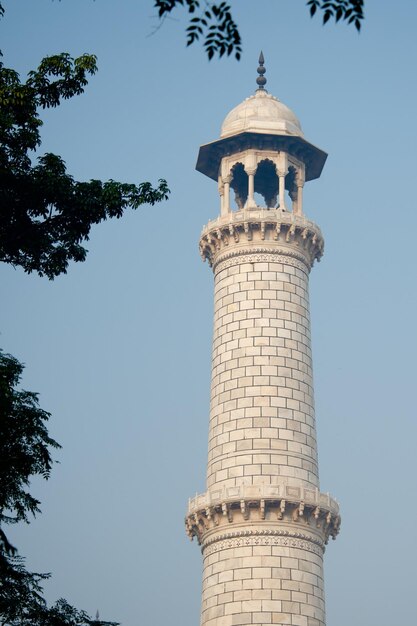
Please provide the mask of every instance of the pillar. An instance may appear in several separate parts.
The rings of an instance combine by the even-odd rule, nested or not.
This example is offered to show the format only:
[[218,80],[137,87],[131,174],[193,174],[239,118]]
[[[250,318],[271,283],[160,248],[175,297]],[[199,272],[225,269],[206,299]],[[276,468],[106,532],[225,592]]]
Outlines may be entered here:
[[282,216],[281,211],[269,210],[267,222],[258,216],[246,222],[245,217],[204,229],[200,244],[203,256],[211,263],[214,273],[214,324],[210,418],[206,493],[191,499],[186,523],[189,535],[197,538],[202,547],[204,564],[201,626],[239,626],[249,624],[269,625],[276,623],[294,626],[324,626],[323,552],[328,538],[337,534],[340,521],[337,502],[319,490],[310,333],[308,278],[314,259],[320,258],[324,242],[317,226],[304,218],[295,223],[290,214]]

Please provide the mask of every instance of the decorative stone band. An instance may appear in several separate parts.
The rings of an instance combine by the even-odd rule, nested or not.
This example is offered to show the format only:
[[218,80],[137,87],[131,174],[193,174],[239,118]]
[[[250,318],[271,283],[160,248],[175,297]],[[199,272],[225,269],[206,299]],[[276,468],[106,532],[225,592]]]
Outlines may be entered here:
[[315,490],[285,485],[277,486],[261,485],[263,486],[243,486],[225,489],[221,493],[217,492],[198,495],[189,501],[188,514],[185,521],[187,534],[192,539],[196,536],[200,545],[214,531],[224,532],[229,525],[243,525],[248,521],[252,524],[271,527],[279,525],[286,535],[293,536],[308,529],[319,535],[326,544],[330,536],[335,539],[339,530],[341,521],[338,503],[328,495]]
[[245,248],[236,250],[230,249],[219,255],[213,263],[212,268],[215,273],[221,271],[230,267],[248,263],[280,263],[297,268],[301,271],[308,275],[312,266],[306,262],[306,258],[295,250],[288,249],[284,250],[279,247],[269,248],[256,246],[249,250]]
[[214,268],[220,261],[230,257],[251,253],[262,253],[277,254],[292,257],[304,263],[310,271],[315,259],[319,261],[323,254],[324,242],[321,232],[317,225],[303,217],[278,209],[244,209],[209,222],[202,232],[200,240],[200,255]]
[[306,550],[322,556],[324,549],[324,542],[317,538],[307,533],[267,528],[269,529],[246,529],[233,532],[228,532],[210,537],[203,541],[202,549],[206,556],[225,549],[229,549],[252,546],[277,546],[295,548]]

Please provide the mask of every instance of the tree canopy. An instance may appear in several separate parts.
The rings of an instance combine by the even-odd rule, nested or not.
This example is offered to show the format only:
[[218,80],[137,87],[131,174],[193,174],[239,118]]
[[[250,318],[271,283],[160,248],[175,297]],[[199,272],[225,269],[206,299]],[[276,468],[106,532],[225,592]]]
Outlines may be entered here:
[[79,611],[62,599],[49,608],[43,596],[42,583],[50,574],[40,574],[27,571],[23,559],[9,540],[5,531],[5,526],[23,521],[28,523],[31,517],[40,512],[40,502],[32,496],[29,490],[31,478],[38,475],[48,480],[52,467],[51,449],[60,448],[59,444],[49,436],[46,424],[51,414],[40,408],[37,394],[18,388],[24,366],[12,356],[4,353],[0,349],[0,623],[12,626],[82,626],[86,625],[105,626],[116,626],[116,623],[93,620],[83,611]]
[[74,59],[67,52],[44,58],[37,69],[30,72],[26,81],[21,83],[18,72],[0,65],[0,261],[21,267],[27,272],[35,271],[51,279],[66,271],[70,261],[84,261],[87,253],[83,243],[88,240],[92,225],[113,217],[120,218],[127,207],[136,208],[145,203],[152,205],[168,197],[169,191],[165,180],[161,179],[155,188],[148,182],[137,184],[95,180],[80,183],[67,173],[64,160],[59,156],[48,153],[37,158],[37,163],[33,166],[30,154],[41,145],[40,130],[42,123],[38,110],[58,106],[62,101],[83,93],[88,77],[97,71],[96,56],[86,54]]
[[[83,93],[89,77],[97,71],[96,56],[85,54],[75,59],[66,53],[45,57],[36,70],[29,72],[27,80],[22,82],[17,72],[0,62],[0,261],[23,268],[27,272],[35,271],[51,279],[66,272],[70,261],[84,261],[87,252],[82,243],[88,240],[91,226],[113,217],[120,218],[127,207],[137,208],[144,203],[153,204],[167,198],[170,192],[164,179],[155,188],[148,182],[137,184],[95,180],[80,183],[67,173],[64,159],[51,153],[40,156],[32,163],[33,153],[41,146],[39,110],[58,106],[62,101]],[[7,525],[23,521],[29,523],[31,517],[40,512],[38,500],[29,491],[31,478],[38,475],[48,480],[52,467],[51,449],[61,447],[49,436],[46,424],[50,414],[40,408],[37,394],[19,389],[23,366],[13,357],[0,351],[0,624],[12,626],[116,626],[116,623],[91,618],[62,599],[49,607],[43,596],[42,582],[50,575],[27,571],[24,559],[10,541],[5,529]],[[0,2],[0,17],[5,13]]]
[[[241,57],[242,49],[242,41],[238,26],[233,17],[231,5],[227,2],[210,2],[199,0],[153,0],[159,16],[162,20],[176,9],[183,8],[189,13],[190,17],[186,32],[188,46],[201,39],[209,60],[216,55],[220,56],[233,54],[238,61]],[[321,12],[324,25],[332,18],[336,22],[345,21],[349,24],[353,24],[359,32],[364,18],[364,0],[307,0],[306,3],[309,9],[311,17]],[[260,6],[259,0],[253,5]]]

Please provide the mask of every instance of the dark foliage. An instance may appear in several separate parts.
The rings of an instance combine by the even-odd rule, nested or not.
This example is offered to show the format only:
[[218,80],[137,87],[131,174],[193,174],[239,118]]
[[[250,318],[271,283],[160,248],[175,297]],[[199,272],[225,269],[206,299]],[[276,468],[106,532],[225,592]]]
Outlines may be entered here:
[[43,597],[42,582],[50,575],[27,572],[23,559],[9,540],[4,529],[6,525],[22,521],[29,522],[29,517],[39,512],[39,501],[29,493],[30,479],[37,475],[48,480],[52,466],[51,448],[60,448],[59,444],[48,435],[46,423],[51,415],[39,407],[38,395],[18,388],[23,369],[22,364],[10,355],[3,353],[0,349],[0,624],[12,626],[116,626],[115,622],[104,622],[92,619],[83,611],[79,611],[62,599],[49,608]]
[[154,5],[157,9],[160,18],[166,17],[172,10],[181,6],[185,7],[190,15],[189,25],[186,30],[187,36],[187,46],[203,38],[203,45],[210,61],[216,53],[220,58],[225,54],[229,56],[233,53],[239,61],[242,52],[241,39],[237,26],[232,16],[230,5],[226,2],[215,3],[197,0],[154,0]]
[[335,0],[331,1],[327,0],[308,0],[307,4],[310,8],[310,15],[313,17],[318,10],[323,12],[323,24],[326,24],[332,17],[337,22],[341,20],[354,25],[359,32],[364,18],[364,0]]
[[39,157],[36,165],[32,165],[30,152],[39,147],[41,122],[38,112],[39,108],[57,107],[61,101],[82,93],[87,82],[87,76],[95,73],[97,69],[95,56],[86,54],[74,59],[65,53],[43,59],[37,70],[30,72],[26,82],[21,82],[18,73],[0,63],[0,261],[21,267],[28,273],[34,271],[51,279],[66,271],[70,261],[85,261],[87,252],[82,243],[88,240],[91,227],[109,218],[120,218],[127,207],[137,208],[144,203],[152,205],[168,197],[169,191],[165,181],[161,180],[155,189],[148,181],[138,185],[108,181],[92,180],[88,182],[77,182],[67,173],[64,161],[57,155],[49,154]]
[[[87,252],[81,244],[88,239],[91,226],[111,217],[120,217],[127,206],[136,208],[145,203],[153,204],[167,198],[169,191],[163,179],[155,189],[147,182],[138,185],[106,181],[77,182],[66,172],[65,163],[58,155],[49,154],[39,157],[36,165],[32,164],[31,153],[41,145],[39,109],[59,106],[61,101],[82,93],[89,77],[97,70],[95,55],[85,55],[75,59],[64,53],[43,59],[37,70],[29,73],[26,82],[21,82],[18,73],[0,63],[0,260],[52,278],[66,271],[69,261],[83,261]],[[37,475],[48,480],[53,463],[50,450],[60,445],[48,435],[46,424],[50,414],[39,407],[37,394],[18,389],[23,367],[16,359],[0,351],[0,624],[6,626],[116,626],[117,622],[106,622],[91,618],[62,599],[49,608],[43,596],[42,582],[50,576],[27,571],[24,560],[10,541],[5,530],[6,525],[29,520],[40,511],[38,500],[29,492],[30,480]],[[5,13],[0,1],[0,17]]]
[[15,358],[0,351],[0,583],[0,613],[3,623],[13,624],[15,619],[21,620],[24,611],[46,606],[41,594],[40,581],[48,576],[26,572],[22,558],[17,555],[17,550],[9,541],[4,530],[4,525],[24,521],[29,522],[29,516],[39,512],[39,502],[28,491],[31,476],[39,475],[47,479],[50,474],[52,463],[50,449],[59,447],[56,441],[49,437],[45,424],[49,417],[48,413],[39,407],[37,394],[17,389],[24,368]]
[[[242,42],[238,27],[233,17],[230,4],[226,2],[209,2],[205,0],[154,0],[154,5],[158,12],[158,16],[163,19],[175,9],[183,6],[191,16],[186,30],[187,38],[187,46],[201,39],[209,60],[216,55],[220,56],[233,54],[239,61],[242,51]],[[364,0],[307,0],[307,4],[310,8],[310,15],[314,16],[318,10],[323,12],[323,24],[327,23],[331,17],[337,22],[343,20],[354,24],[359,32],[363,18]]]
[[[17,389],[23,369],[22,365],[13,357],[0,351],[0,526],[21,521],[29,522],[29,515],[35,515],[39,510],[39,502],[29,493],[28,488],[31,476],[39,475],[48,480],[52,466],[50,448],[58,448],[59,444],[48,435],[46,424],[50,414],[39,407],[37,393]],[[9,552],[10,548],[3,532],[2,537],[4,548]]]

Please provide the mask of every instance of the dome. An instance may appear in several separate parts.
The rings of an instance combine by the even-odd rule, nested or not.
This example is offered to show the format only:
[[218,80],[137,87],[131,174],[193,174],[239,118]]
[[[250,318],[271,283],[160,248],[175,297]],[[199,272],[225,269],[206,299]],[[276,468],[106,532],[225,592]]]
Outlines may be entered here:
[[247,98],[227,115],[221,127],[221,138],[225,138],[245,132],[265,133],[278,135],[304,137],[299,121],[293,112],[284,104],[265,90],[261,88],[256,91],[255,94]]

